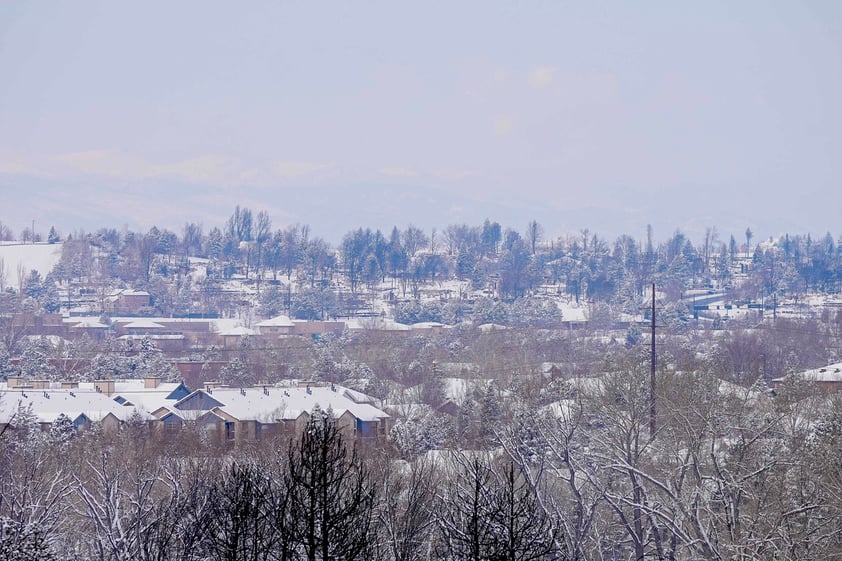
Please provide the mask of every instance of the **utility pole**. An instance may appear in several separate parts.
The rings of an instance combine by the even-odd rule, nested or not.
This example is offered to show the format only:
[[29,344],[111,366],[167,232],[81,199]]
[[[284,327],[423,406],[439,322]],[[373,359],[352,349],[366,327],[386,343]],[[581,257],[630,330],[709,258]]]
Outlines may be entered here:
[[652,287],[651,322],[651,360],[650,383],[650,398],[649,425],[650,439],[654,439],[656,430],[656,366],[657,362],[656,347],[656,320],[655,297],[655,285],[653,282]]

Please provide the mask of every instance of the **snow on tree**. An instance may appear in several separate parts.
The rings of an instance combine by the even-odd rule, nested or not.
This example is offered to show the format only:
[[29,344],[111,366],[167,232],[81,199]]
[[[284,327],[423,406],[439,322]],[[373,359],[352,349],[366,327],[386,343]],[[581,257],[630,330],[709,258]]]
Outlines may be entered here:
[[21,374],[26,377],[36,379],[45,379],[50,380],[54,378],[55,368],[49,361],[53,352],[51,343],[44,337],[25,340],[18,364],[18,368]]
[[76,513],[83,521],[84,543],[91,558],[127,561],[138,559],[149,532],[155,526],[158,516],[156,509],[157,502],[154,492],[157,484],[162,478],[161,465],[151,462],[136,462],[137,458],[130,454],[115,454],[106,448],[94,457],[85,461],[74,474],[75,491],[79,501],[75,509]]
[[285,296],[277,285],[271,285],[263,291],[260,296],[258,306],[258,313],[262,316],[268,318],[274,317],[284,311],[286,307]]
[[413,410],[410,416],[395,423],[390,435],[394,443],[401,452],[404,458],[413,458],[428,451],[441,448],[447,440],[448,435],[447,424],[441,416],[436,415],[429,406],[419,406]]
[[161,377],[165,380],[170,381],[178,379],[178,372],[157,348],[155,342],[148,336],[143,336],[139,341],[129,340],[125,349],[127,356],[122,361],[127,369],[126,375],[130,378]]
[[332,290],[319,288],[304,288],[292,294],[291,308],[291,312],[294,317],[298,319],[313,320],[321,320],[334,316],[337,311],[337,302],[335,293]]
[[48,234],[47,240],[49,244],[54,244],[60,242],[61,238],[57,232],[54,226],[51,227]]
[[52,561],[58,559],[49,545],[43,529],[37,524],[24,524],[0,515],[0,559],[7,561]]
[[312,349],[312,379],[334,382],[340,382],[350,379],[370,379],[374,377],[373,371],[368,364],[351,359],[344,352],[345,339],[325,336],[314,342]]
[[39,420],[36,414],[32,409],[32,405],[28,403],[25,407],[22,402],[19,402],[17,409],[10,423],[14,429],[14,436],[12,443],[20,448],[29,449],[34,449],[39,447],[45,440],[44,434],[41,429]]
[[7,373],[13,371],[12,365],[10,361],[11,360],[11,356],[8,350],[4,341],[0,341],[0,374]]
[[19,405],[11,421],[13,429],[0,435],[0,559],[23,561],[58,558],[54,545],[59,537],[58,530],[65,523],[68,505],[65,500],[71,491],[67,458],[63,450],[54,448],[41,430],[38,420],[31,408]]
[[483,393],[480,405],[480,435],[485,442],[490,443],[496,442],[496,434],[499,430],[502,419],[502,409],[495,383],[489,382]]
[[232,387],[248,387],[254,385],[254,377],[249,368],[248,364],[239,356],[234,356],[226,365],[222,367],[220,374],[223,382]]
[[62,413],[51,423],[49,439],[52,443],[59,445],[66,444],[75,434],[75,427],[71,418],[64,413]]
[[85,377],[96,380],[119,378],[124,377],[128,369],[124,364],[123,358],[111,352],[102,352],[95,355],[91,360],[85,371]]

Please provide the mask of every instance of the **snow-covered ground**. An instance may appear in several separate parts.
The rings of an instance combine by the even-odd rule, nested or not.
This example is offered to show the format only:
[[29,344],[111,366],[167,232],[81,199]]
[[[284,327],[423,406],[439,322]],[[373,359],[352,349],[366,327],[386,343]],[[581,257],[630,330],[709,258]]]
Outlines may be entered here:
[[50,244],[43,243],[33,244],[25,244],[14,242],[0,242],[0,263],[2,267],[0,275],[5,281],[1,284],[5,287],[19,288],[20,281],[18,273],[19,268],[25,277],[32,269],[36,270],[41,274],[42,278],[50,272],[61,257],[62,243]]

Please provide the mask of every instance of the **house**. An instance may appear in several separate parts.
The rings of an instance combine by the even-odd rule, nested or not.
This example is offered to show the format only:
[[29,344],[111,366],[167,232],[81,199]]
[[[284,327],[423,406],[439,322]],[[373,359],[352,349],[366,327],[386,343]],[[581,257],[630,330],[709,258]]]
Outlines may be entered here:
[[151,295],[145,291],[139,291],[127,289],[117,291],[106,297],[104,307],[104,312],[114,315],[134,315],[142,313],[151,306],[152,302]]
[[113,328],[100,322],[97,318],[86,317],[84,318],[70,318],[66,321],[70,326],[67,331],[68,337],[74,340],[81,338],[84,334],[94,341],[103,341],[109,334],[113,333]]
[[153,335],[164,331],[164,326],[151,318],[137,318],[127,322],[124,320],[115,320],[116,329],[118,335],[123,335],[127,334],[136,336]]
[[286,315],[280,315],[260,322],[256,326],[260,334],[263,335],[276,337],[292,335],[296,324]]
[[772,387],[776,392],[780,392],[787,384],[794,382],[798,383],[802,382],[818,389],[824,393],[839,391],[842,387],[842,363],[836,363],[830,365],[793,374],[771,380]]
[[258,331],[242,326],[235,326],[220,332],[219,336],[222,342],[222,346],[227,349],[238,348],[243,340],[248,337],[252,337],[259,335]]
[[157,349],[166,352],[175,352],[185,350],[187,341],[184,334],[179,331],[150,318],[138,318],[131,321],[115,320],[115,330],[119,340],[129,343],[138,343],[144,339],[152,341]]
[[352,318],[347,321],[345,325],[347,330],[351,333],[359,333],[363,332],[370,333],[375,333],[380,336],[393,335],[408,335],[412,333],[412,328],[408,325],[397,322],[391,319],[374,317],[375,318]]
[[173,425],[193,422],[209,433],[215,434],[222,442],[240,443],[261,441],[274,436],[297,434],[307,423],[310,413],[316,407],[333,410],[338,425],[347,437],[369,439],[385,438],[391,428],[391,416],[370,404],[357,393],[335,385],[280,388],[273,386],[245,388],[216,387],[209,383],[205,388],[197,390],[179,400],[152,412],[155,417],[165,423]]

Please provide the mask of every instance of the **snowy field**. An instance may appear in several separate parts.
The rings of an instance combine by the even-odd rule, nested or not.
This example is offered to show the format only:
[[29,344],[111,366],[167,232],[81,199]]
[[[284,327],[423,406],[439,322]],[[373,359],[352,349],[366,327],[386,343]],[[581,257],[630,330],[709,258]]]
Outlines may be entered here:
[[18,273],[19,267],[27,276],[33,268],[40,273],[42,278],[48,274],[61,257],[62,243],[50,244],[43,243],[37,244],[23,244],[15,242],[0,242],[0,276],[4,282],[0,283],[4,287],[19,288],[19,277]]

